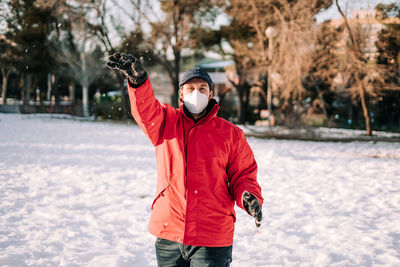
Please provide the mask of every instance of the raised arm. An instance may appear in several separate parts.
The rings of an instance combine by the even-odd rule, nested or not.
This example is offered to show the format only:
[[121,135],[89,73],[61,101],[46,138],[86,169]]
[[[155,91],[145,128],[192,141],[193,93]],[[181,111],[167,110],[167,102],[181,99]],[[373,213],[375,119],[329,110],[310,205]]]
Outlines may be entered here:
[[114,55],[110,55],[106,64],[109,68],[120,70],[127,78],[128,84],[128,90],[131,106],[131,111],[135,120],[155,146],[159,144],[164,126],[166,108],[165,105],[161,105],[155,97],[147,73],[138,59],[131,55],[116,53]]

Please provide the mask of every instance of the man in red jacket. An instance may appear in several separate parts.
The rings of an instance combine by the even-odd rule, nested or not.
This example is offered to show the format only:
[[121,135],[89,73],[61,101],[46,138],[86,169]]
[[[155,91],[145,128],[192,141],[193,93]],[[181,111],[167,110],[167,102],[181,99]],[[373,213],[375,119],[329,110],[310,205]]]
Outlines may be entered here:
[[156,195],[151,207],[152,211],[148,230],[157,237],[155,246],[158,266],[229,266],[232,259],[232,244],[236,217],[234,209],[235,203],[255,218],[257,227],[262,222],[262,202],[261,189],[257,182],[257,165],[252,151],[246,140],[242,130],[233,124],[216,116],[220,106],[213,97],[213,82],[207,72],[200,68],[193,68],[184,74],[179,85],[180,107],[176,109],[169,105],[159,103],[155,97],[147,74],[140,61],[130,55],[116,53],[108,58],[107,66],[121,71],[126,75],[128,82],[128,89],[133,117],[155,147],[157,162],[157,186]]

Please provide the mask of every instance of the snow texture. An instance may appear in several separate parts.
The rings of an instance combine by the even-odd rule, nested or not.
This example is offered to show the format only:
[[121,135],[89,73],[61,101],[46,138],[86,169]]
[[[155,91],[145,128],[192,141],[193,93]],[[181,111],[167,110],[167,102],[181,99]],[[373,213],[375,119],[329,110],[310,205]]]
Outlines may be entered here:
[[[155,238],[146,232],[152,200],[155,193],[156,165],[154,148],[136,125],[86,121],[67,116],[0,114],[0,266],[156,266],[154,246]],[[265,200],[263,207],[264,222],[260,228],[255,228],[254,219],[238,208],[232,267],[247,266],[400,266],[400,143],[353,142],[345,143],[289,141],[248,138],[259,166],[259,180]]]

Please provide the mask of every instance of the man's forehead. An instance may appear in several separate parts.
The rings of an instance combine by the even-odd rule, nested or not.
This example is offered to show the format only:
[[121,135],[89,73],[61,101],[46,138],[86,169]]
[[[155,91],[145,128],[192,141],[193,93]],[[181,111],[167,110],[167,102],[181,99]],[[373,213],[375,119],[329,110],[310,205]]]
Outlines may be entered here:
[[188,84],[200,83],[208,85],[208,82],[200,78],[195,78],[193,79],[192,79],[185,83],[185,85]]

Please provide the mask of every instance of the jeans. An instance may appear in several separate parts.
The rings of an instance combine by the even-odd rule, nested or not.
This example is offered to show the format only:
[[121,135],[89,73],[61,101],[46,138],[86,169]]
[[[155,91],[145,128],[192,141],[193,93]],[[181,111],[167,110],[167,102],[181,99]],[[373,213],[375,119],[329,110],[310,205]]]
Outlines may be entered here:
[[158,265],[160,267],[229,267],[232,260],[232,246],[224,247],[208,247],[184,245],[176,242],[160,238],[157,238],[155,245]]

